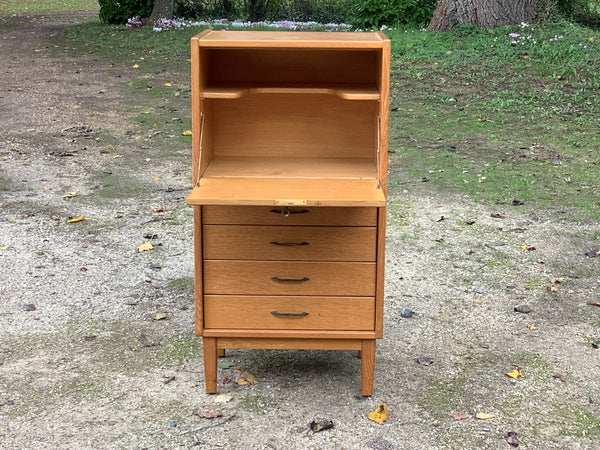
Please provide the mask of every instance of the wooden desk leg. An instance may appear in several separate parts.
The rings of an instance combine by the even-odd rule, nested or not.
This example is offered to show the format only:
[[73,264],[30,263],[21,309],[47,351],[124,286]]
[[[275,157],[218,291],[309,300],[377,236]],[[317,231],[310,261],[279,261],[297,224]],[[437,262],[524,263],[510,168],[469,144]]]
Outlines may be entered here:
[[209,394],[214,394],[217,390],[217,345],[216,338],[208,338],[204,337],[202,342],[203,346],[204,368],[205,376],[206,392]]
[[363,396],[372,396],[374,376],[376,340],[371,339],[372,340],[362,340],[361,361],[361,387]]

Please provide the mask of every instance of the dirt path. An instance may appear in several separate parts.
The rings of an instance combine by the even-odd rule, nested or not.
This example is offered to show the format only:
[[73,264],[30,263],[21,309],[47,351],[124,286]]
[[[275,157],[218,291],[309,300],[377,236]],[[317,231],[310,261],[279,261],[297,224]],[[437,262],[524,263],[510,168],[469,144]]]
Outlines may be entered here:
[[[359,364],[351,352],[295,352],[231,351],[226,361],[242,366],[259,377],[258,385],[241,387],[230,382],[231,368],[220,368],[219,397],[204,394],[200,340],[193,336],[191,211],[184,205],[190,161],[182,144],[168,146],[169,136],[150,140],[151,129],[135,128],[129,119],[134,113],[123,88],[133,75],[92,57],[72,58],[62,28],[87,16],[28,16],[15,25],[0,19],[0,420],[1,448],[363,448],[384,449],[509,448],[507,432],[516,431],[522,449],[592,449],[600,447],[600,352],[590,344],[600,335],[600,309],[587,303],[600,300],[599,260],[583,256],[597,225],[561,221],[553,211],[535,211],[525,206],[474,204],[467,198],[427,192],[418,181],[392,192],[389,210],[385,338],[378,344],[375,395],[367,400],[359,396]],[[382,400],[391,412],[385,425],[374,424],[365,417]],[[317,418],[332,419],[335,428],[313,435],[307,434],[309,422]],[[196,415],[218,409],[223,417],[209,420]],[[148,240],[155,250],[139,254],[135,248]],[[521,366],[523,377],[513,380],[504,374]],[[189,115],[188,99],[183,98],[178,115]],[[420,365],[416,361],[421,355],[433,358],[433,365]],[[401,156],[393,156],[392,170],[401,170]],[[478,412],[495,415],[486,421],[474,418]],[[531,313],[514,312],[518,305],[529,305]],[[402,318],[402,308],[415,310],[412,318]],[[68,217],[86,216],[83,222],[67,223]],[[455,420],[450,413],[464,414],[464,420]],[[75,198],[62,198],[68,192],[79,192]]]

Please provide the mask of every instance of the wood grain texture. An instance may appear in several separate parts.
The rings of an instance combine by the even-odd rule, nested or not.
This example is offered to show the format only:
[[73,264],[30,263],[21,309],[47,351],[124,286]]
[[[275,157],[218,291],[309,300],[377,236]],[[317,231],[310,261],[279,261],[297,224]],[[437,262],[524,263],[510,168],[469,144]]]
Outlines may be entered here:
[[[211,328],[263,329],[280,330],[294,330],[298,329],[315,330],[374,330],[374,315],[375,303],[374,298],[362,297],[305,297],[283,296],[268,297],[248,296],[224,296],[206,295],[205,300],[205,327]],[[301,316],[290,316],[274,315],[273,311],[279,314],[305,314]]]
[[[204,294],[261,295],[302,295],[311,296],[315,295],[332,296],[358,296],[373,297],[375,293],[375,285],[376,267],[375,263],[351,262],[309,262],[204,260]],[[308,280],[301,282],[274,281],[273,277],[283,280]]]
[[375,360],[376,340],[363,340],[361,350],[361,390],[363,396],[371,396],[373,391],[374,374],[375,364]]
[[342,207],[295,207],[229,206],[203,206],[203,224],[232,224],[255,225],[298,226],[377,226],[378,220],[377,208],[361,207],[346,208]]
[[295,260],[330,261],[357,261],[374,262],[376,257],[377,227],[313,227],[226,225],[205,225],[202,230],[204,246],[203,250],[204,258],[208,259],[239,260]]
[[293,178],[283,180],[275,178],[202,178],[199,187],[194,188],[187,198],[187,203],[191,205],[208,205],[275,206],[286,204],[293,206],[324,206],[347,207],[378,207],[385,206],[386,200],[383,191],[379,186],[377,180],[371,179],[327,179]]
[[203,346],[203,354],[205,378],[206,392],[210,394],[216,393],[217,389],[217,338],[204,337],[202,342]]

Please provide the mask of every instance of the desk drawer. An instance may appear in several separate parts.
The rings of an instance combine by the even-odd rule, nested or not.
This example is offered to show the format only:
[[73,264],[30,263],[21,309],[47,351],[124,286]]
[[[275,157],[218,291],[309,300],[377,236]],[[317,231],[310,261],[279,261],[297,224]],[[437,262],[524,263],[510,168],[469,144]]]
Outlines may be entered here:
[[204,260],[204,294],[285,295],[359,296],[375,296],[375,289],[376,267],[375,263],[360,262],[299,262]]
[[216,225],[205,225],[202,229],[204,258],[209,259],[222,259],[245,260],[249,259],[274,260],[310,260],[333,261],[376,261],[376,227],[326,227],[270,226]]
[[203,224],[231,224],[254,225],[311,225],[334,226],[377,226],[377,208],[372,207],[288,207],[236,206],[202,206]]
[[209,295],[205,297],[204,322],[206,328],[264,329],[309,330],[321,329],[334,330],[374,330],[374,298],[364,297],[266,297],[247,296]]

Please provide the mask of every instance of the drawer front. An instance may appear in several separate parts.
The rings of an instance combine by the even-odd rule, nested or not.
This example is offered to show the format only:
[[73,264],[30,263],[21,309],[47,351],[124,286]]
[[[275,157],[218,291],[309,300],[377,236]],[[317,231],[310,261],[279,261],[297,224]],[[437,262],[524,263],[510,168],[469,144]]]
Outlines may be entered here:
[[321,329],[334,330],[374,330],[374,313],[375,303],[374,298],[362,297],[272,297],[209,295],[205,297],[204,322],[206,328],[264,329],[309,330]]
[[204,259],[217,259],[240,260],[248,259],[275,260],[310,260],[333,261],[375,261],[376,255],[376,227],[342,227],[258,226],[228,225],[206,225],[202,227]]
[[361,262],[295,262],[204,260],[204,294],[283,295],[361,296],[369,297],[375,295],[375,289],[376,267],[375,263]]
[[373,207],[291,207],[234,206],[202,206],[203,224],[231,224],[254,225],[311,225],[334,226],[377,226],[377,208]]

